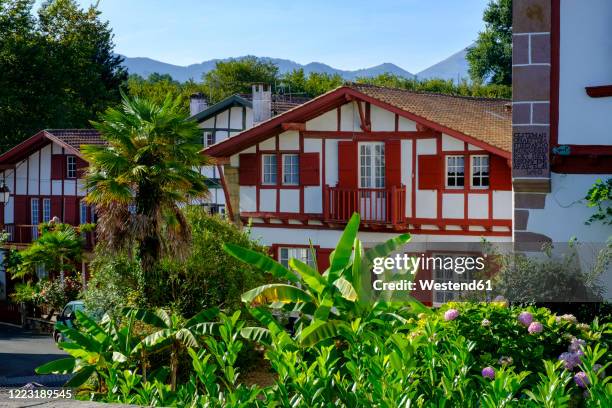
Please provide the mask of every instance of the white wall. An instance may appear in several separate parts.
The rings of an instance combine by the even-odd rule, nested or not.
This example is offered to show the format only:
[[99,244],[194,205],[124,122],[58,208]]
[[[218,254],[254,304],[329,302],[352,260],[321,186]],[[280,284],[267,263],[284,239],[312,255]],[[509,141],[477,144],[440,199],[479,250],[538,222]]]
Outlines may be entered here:
[[589,144],[612,145],[612,114],[612,98],[590,98],[585,91],[586,86],[612,85],[612,33],[610,29],[612,18],[612,0],[591,0],[587,2],[576,0],[562,0],[560,14],[561,21],[559,89],[559,144]]
[[567,242],[570,238],[575,237],[582,242],[605,242],[612,234],[612,228],[598,223],[590,225],[585,225],[585,221],[594,213],[593,209],[587,207],[583,199],[589,189],[598,178],[604,180],[612,176],[612,175],[593,175],[565,174],[551,173],[551,193],[546,195],[545,209],[530,209],[527,230],[543,234],[549,237],[555,242]]

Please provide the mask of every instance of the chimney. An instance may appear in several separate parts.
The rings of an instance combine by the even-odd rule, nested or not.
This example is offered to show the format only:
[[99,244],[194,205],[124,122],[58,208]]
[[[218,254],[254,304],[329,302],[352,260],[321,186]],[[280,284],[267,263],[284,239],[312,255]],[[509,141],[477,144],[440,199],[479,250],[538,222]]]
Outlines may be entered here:
[[199,92],[191,95],[190,98],[190,115],[192,116],[203,111],[208,108],[208,103],[203,93]]
[[271,90],[269,85],[262,83],[256,83],[252,85],[252,96],[253,116],[253,120],[254,124],[258,124],[271,118]]

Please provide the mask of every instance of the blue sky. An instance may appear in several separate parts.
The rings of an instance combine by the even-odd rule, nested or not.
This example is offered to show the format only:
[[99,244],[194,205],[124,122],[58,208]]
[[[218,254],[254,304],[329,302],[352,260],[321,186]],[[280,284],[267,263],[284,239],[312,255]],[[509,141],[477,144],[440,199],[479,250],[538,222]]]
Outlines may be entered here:
[[[483,26],[482,13],[489,0],[351,0],[283,0],[198,0],[99,0],[102,17],[109,20],[115,34],[116,51],[129,57],[143,56],[179,65],[195,63],[214,58],[234,57],[248,54],[290,59],[303,64],[314,61],[322,62],[341,69],[358,69],[390,61],[411,72],[418,72],[472,43]],[[82,5],[90,5],[94,0],[79,0]]]

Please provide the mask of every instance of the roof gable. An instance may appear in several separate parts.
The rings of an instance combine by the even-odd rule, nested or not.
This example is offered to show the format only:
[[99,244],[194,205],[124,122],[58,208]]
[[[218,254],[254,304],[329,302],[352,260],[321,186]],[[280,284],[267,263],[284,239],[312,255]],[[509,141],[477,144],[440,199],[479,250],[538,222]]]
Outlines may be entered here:
[[227,157],[264,140],[271,135],[282,131],[282,122],[305,122],[329,110],[346,103],[351,99],[357,99],[368,102],[438,131],[456,137],[507,158],[511,156],[511,113],[507,108],[509,101],[501,99],[475,98],[417,92],[359,84],[349,84],[333,90],[239,134],[207,148],[204,153],[214,157]]
[[232,107],[236,106],[240,106],[252,108],[252,103],[248,100],[239,95],[235,94],[209,107],[203,111],[192,116],[187,120],[194,120],[199,123],[200,123],[206,120],[220,112]]

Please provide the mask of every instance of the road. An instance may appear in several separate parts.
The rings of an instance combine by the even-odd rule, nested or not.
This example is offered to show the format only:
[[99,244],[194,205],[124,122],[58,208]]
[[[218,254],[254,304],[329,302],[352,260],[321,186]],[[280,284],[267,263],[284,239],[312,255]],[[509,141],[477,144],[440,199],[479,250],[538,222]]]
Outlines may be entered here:
[[55,376],[36,376],[35,372],[35,368],[45,363],[62,357],[66,354],[57,348],[50,335],[43,335],[37,334],[18,328],[2,324],[0,324],[0,387],[5,386],[15,386],[24,385],[29,382],[38,382],[45,385],[45,383],[56,383],[59,379]]

